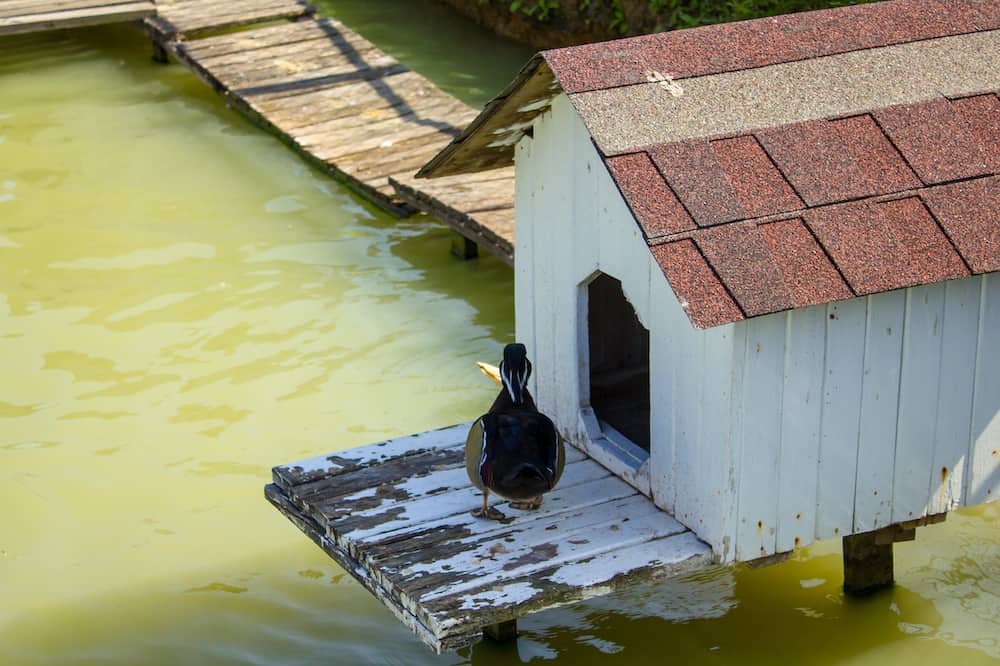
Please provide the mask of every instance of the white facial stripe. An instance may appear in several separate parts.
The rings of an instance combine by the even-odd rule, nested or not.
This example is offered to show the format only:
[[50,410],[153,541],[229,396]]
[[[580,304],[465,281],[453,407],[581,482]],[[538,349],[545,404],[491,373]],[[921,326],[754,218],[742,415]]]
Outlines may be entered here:
[[504,361],[500,363],[500,370],[503,384],[509,395],[512,402],[517,402],[512,389],[513,384],[509,369]]

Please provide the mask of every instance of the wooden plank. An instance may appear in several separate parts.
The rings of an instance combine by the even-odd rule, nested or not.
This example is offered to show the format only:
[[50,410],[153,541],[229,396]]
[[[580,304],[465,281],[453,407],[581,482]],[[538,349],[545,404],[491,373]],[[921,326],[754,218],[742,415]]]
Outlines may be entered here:
[[0,18],[5,18],[22,16],[26,17],[36,14],[43,14],[56,13],[82,9],[92,9],[130,4],[148,4],[135,0],[0,0]]
[[[379,542],[410,540],[412,546],[417,536],[438,530],[443,534],[458,530],[467,530],[473,534],[500,529],[500,524],[472,517],[471,511],[481,505],[481,493],[468,482],[462,486],[441,494],[428,493],[425,497],[406,502],[395,503],[391,506],[359,511],[346,518],[338,518],[336,504],[317,505],[313,513],[319,523],[327,526],[330,536],[335,536],[355,557]],[[525,521],[537,520],[580,504],[587,506],[635,493],[632,489],[591,460],[583,460],[567,466],[564,477],[553,491],[546,494],[541,509],[529,512],[511,511],[510,515]],[[508,503],[499,498],[490,501],[506,513]],[[433,542],[435,537],[422,539]]]
[[[426,465],[411,476],[381,481],[387,475],[381,468],[399,460],[414,461],[422,456],[409,456],[378,465],[377,475],[367,477],[368,483],[358,487],[352,473],[325,480],[328,489],[320,489],[326,496],[311,503],[312,514],[323,524],[336,524],[341,531],[358,528],[362,524],[368,525],[383,522],[387,515],[405,520],[413,516],[425,518],[432,514],[439,517],[465,512],[479,505],[479,499],[467,499],[465,495],[477,498],[478,492],[471,484],[464,464],[450,465]],[[588,463],[581,468],[574,467],[578,463],[584,462],[584,456],[571,447],[567,452],[569,478],[565,479],[566,487],[604,476],[601,470],[592,468],[594,463]],[[445,498],[446,493],[463,492],[461,503]],[[435,503],[416,504],[428,498],[433,498]],[[445,505],[458,509],[444,509]]]
[[429,627],[439,636],[449,636],[452,631],[461,632],[463,627],[507,620],[529,613],[596,596],[602,596],[622,587],[678,575],[706,567],[710,561],[710,550],[689,531],[666,538],[647,542],[596,556],[589,561],[548,568],[523,578],[494,583],[488,582],[479,588],[430,601],[426,605]]
[[406,71],[372,81],[363,81],[344,85],[339,88],[305,92],[293,97],[270,98],[252,95],[248,100],[257,111],[278,119],[282,126],[290,129],[297,127],[298,123],[307,124],[317,117],[330,119],[392,107],[402,104],[413,105],[415,101],[428,94],[432,94],[435,88],[419,75],[411,71]]
[[779,509],[776,549],[779,553],[814,542],[816,529],[817,474],[820,446],[820,424],[823,401],[824,360],[827,315],[826,306],[814,306],[789,312],[785,354],[785,385],[782,395],[781,447],[778,485]]
[[536,520],[521,526],[513,526],[504,538],[488,537],[468,537],[459,541],[460,550],[449,556],[439,557],[431,549],[428,559],[412,563],[404,556],[393,563],[377,562],[381,573],[393,579],[394,587],[403,594],[422,603],[471,591],[482,587],[484,580],[526,577],[548,568],[595,557],[607,553],[687,531],[684,527],[639,495],[634,495],[629,499],[603,503],[585,509],[578,509],[547,520]]
[[943,284],[912,287],[906,291],[906,327],[903,343],[903,357],[899,406],[899,421],[893,487],[893,502],[892,523],[920,517],[926,513],[928,501],[928,474],[933,458],[942,352],[941,327],[945,310],[944,305],[945,289]]
[[997,500],[1000,495],[1000,346],[996,342],[1000,337],[1000,276],[994,273],[982,276],[981,312],[978,338],[973,415],[972,440],[969,451],[970,467],[966,505],[972,505]]
[[339,39],[352,43],[360,42],[362,38],[346,28],[342,23],[333,19],[321,19],[286,23],[273,26],[258,27],[253,30],[202,38],[184,45],[192,56],[199,59],[248,52],[267,47],[296,43],[317,38]]
[[[353,118],[343,118],[298,128],[288,133],[302,146],[348,144],[352,149],[347,155],[363,151],[358,146],[378,139],[377,147],[387,148],[410,137],[404,132],[408,132],[413,136],[436,132],[452,135],[460,130],[449,121],[438,120],[442,118],[460,118],[469,108],[457,100],[443,100],[435,104],[426,104],[419,108],[396,107],[378,114],[357,115]],[[433,182],[428,184],[433,187]]]
[[467,422],[413,435],[400,437],[345,451],[343,456],[337,453],[319,456],[273,468],[274,483],[285,490],[299,485],[338,475],[346,472],[381,463],[396,458],[424,453],[435,450],[455,448],[463,445],[472,422]]
[[734,433],[736,440],[735,446],[743,448],[739,459],[738,516],[736,550],[738,560],[747,561],[776,553],[778,508],[783,499],[773,490],[779,487],[778,471],[780,467],[782,411],[785,370],[786,315],[778,314],[748,320],[745,324],[746,332],[744,351],[745,361],[741,395],[746,415],[739,433]]
[[945,283],[944,312],[941,329],[941,345],[940,382],[937,401],[933,457],[928,481],[929,514],[935,515],[956,509],[965,504],[965,489],[969,467],[968,454],[972,431],[973,396],[980,314],[981,278],[973,277]]
[[817,506],[817,537],[821,539],[845,535],[853,529],[853,517],[864,356],[859,352],[864,349],[868,299],[862,297],[828,305],[825,371],[818,479]]
[[897,291],[871,295],[868,301],[868,318],[865,338],[861,412],[856,479],[853,532],[869,532],[890,524],[892,519],[893,473],[897,444],[897,419],[899,411],[904,316],[906,305],[905,291]]
[[204,32],[229,29],[271,21],[296,18],[311,13],[311,7],[293,0],[277,0],[273,2],[261,3],[248,7],[243,3],[224,3],[212,5],[202,5],[198,3],[182,3],[160,8],[159,16],[146,23],[159,33],[162,39],[172,39],[178,36],[190,37]]
[[8,35],[58,29],[88,26],[142,19],[155,13],[155,6],[150,2],[139,2],[107,7],[99,7],[4,18],[0,18],[0,34]]
[[430,470],[457,468],[465,464],[464,448],[448,448],[429,451],[425,453],[400,457],[380,464],[346,472],[337,476],[334,484],[325,479],[292,487],[287,494],[297,505],[307,508],[327,503],[340,497],[374,487],[390,487],[394,484],[411,476]]

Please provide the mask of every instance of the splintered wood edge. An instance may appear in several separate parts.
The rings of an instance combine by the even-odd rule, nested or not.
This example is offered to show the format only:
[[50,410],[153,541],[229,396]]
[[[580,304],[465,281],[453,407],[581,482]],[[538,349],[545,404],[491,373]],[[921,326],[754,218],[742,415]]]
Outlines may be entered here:
[[457,448],[465,444],[466,434],[473,423],[468,422],[448,426],[422,433],[389,439],[363,446],[325,454],[274,467],[272,471],[273,482],[285,490],[306,483],[310,483],[406,456],[417,455],[434,450]]
[[401,606],[396,599],[380,585],[374,581],[365,569],[347,553],[324,536],[318,524],[295,507],[279,487],[273,484],[265,485],[265,498],[347,572],[348,572],[396,616],[404,625],[410,629],[437,654],[470,646],[482,640],[482,626],[470,632],[453,634],[442,637],[437,636],[412,613]]

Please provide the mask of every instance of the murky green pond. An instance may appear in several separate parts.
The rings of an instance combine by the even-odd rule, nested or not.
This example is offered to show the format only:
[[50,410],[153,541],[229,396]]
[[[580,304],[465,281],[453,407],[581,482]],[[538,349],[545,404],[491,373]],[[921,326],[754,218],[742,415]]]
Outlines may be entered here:
[[[503,664],[521,661],[652,664],[837,663],[986,664],[1000,659],[1000,511],[994,507],[959,512],[944,525],[920,530],[917,543],[897,546],[898,588],[862,603],[842,598],[837,544],[815,546],[787,564],[761,570],[728,570],[542,614],[522,622],[524,634],[516,646],[481,645],[458,655],[434,656],[369,595],[266,503],[261,490],[275,464],[472,418],[487,406],[492,391],[472,362],[492,358],[513,334],[513,272],[491,257],[463,264],[447,255],[448,232],[428,219],[396,220],[378,213],[236,116],[181,66],[154,66],[137,32],[125,27],[0,40],[0,664]],[[358,29],[457,95],[479,104],[498,89],[529,54],[456,22],[442,23],[430,2],[343,2],[325,3]]]

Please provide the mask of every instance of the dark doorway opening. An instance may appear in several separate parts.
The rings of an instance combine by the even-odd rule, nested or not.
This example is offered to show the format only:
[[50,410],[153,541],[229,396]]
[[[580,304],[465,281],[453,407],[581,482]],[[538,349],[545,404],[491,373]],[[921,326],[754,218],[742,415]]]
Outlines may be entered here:
[[588,285],[588,315],[590,374],[590,403],[599,421],[612,427],[636,445],[648,452],[650,448],[649,333],[641,324],[633,308],[625,297],[620,281],[602,273]]

